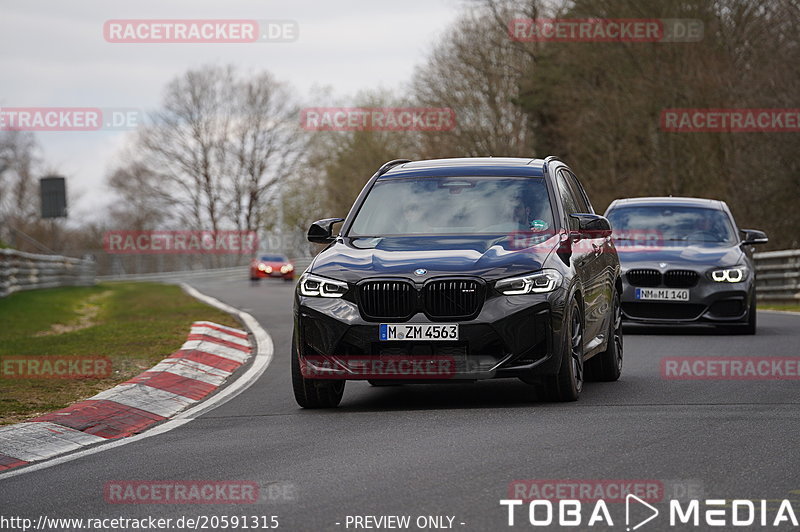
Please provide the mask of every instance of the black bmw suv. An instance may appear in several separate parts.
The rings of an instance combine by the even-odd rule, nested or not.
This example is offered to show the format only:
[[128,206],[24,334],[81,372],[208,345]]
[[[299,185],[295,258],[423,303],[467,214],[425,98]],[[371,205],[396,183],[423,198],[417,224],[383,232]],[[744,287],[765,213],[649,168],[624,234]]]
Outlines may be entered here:
[[[472,158],[387,162],[369,179],[346,218],[323,219],[312,224],[308,232],[309,241],[328,244],[301,276],[295,295],[292,365],[293,388],[298,404],[307,408],[335,407],[340,403],[347,380],[367,380],[372,384],[468,381],[514,376],[533,386],[539,397],[551,401],[576,401],[586,379],[616,381],[622,369],[621,289],[620,268],[607,219],[595,213],[585,192],[572,171],[555,156],[544,159],[510,158]],[[343,221],[337,235],[332,228]]]

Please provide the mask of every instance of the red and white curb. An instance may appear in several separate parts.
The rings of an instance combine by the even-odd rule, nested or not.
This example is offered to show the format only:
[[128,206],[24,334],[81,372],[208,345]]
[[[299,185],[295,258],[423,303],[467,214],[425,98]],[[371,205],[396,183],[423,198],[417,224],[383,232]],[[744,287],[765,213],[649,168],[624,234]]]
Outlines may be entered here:
[[180,349],[153,367],[128,381],[61,410],[49,413],[15,425],[0,427],[0,471],[47,459],[108,440],[131,436],[172,417],[209,395],[225,382],[235,370],[248,361],[253,352],[246,331],[202,321],[193,323],[187,340]]

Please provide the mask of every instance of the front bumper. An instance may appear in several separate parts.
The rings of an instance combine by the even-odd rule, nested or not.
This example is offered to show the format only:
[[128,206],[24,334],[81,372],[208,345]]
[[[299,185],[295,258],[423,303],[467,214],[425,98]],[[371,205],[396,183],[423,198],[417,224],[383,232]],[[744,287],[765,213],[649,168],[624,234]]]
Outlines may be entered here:
[[689,289],[689,300],[680,302],[664,301],[643,301],[636,299],[636,287],[628,282],[627,277],[623,274],[622,310],[624,320],[645,323],[717,323],[721,324],[747,321],[749,308],[755,296],[752,275],[740,283],[719,283],[706,279],[702,273],[697,284]]
[[[459,339],[455,341],[379,341],[379,322],[367,321],[360,314],[356,303],[343,298],[321,298],[296,295],[294,318],[296,348],[305,374],[323,378],[339,378],[353,380],[380,378],[410,382],[473,380],[507,377],[533,378],[556,373],[560,362],[554,353],[559,353],[562,334],[561,323],[564,310],[565,290],[559,289],[550,293],[515,296],[491,295],[487,297],[478,316],[471,320],[446,322],[459,324]],[[416,364],[441,366],[441,361],[446,359],[448,372],[422,374],[418,372],[403,374],[366,375],[355,368],[366,360],[410,361]],[[403,324],[443,323],[441,319],[433,322],[419,312]]]
[[281,270],[273,270],[272,272],[268,273],[262,270],[256,269],[251,269],[251,278],[281,278],[287,280],[294,280],[294,271],[288,272],[284,274],[279,271]]

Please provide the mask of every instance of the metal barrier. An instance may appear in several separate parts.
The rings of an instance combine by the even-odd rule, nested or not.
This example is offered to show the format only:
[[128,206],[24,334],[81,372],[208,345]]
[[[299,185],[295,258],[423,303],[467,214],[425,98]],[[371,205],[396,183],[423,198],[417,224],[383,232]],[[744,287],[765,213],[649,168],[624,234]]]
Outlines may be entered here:
[[[143,281],[173,283],[181,283],[187,281],[198,279],[209,278],[220,276],[225,276],[231,279],[239,279],[244,280],[249,278],[249,266],[237,266],[226,268],[216,268],[140,274],[129,274],[98,276],[97,281]],[[306,269],[313,259],[305,257],[296,259],[292,261],[295,266],[296,278]]]
[[800,250],[784,250],[779,251],[755,253],[754,255],[757,277],[757,299],[760,301],[780,303],[800,303]]
[[55,255],[34,254],[10,249],[0,249],[0,297],[4,297],[16,291],[65,286],[89,286],[95,284],[95,265],[93,261]]

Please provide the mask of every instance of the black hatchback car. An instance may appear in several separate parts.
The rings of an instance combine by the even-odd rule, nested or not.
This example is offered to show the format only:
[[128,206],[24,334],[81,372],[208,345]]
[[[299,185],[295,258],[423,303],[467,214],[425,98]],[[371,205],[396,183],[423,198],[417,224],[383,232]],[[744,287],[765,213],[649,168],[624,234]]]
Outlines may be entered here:
[[[544,159],[502,158],[473,158],[387,162],[371,177],[346,217],[316,221],[308,230],[309,241],[328,244],[301,276],[295,295],[292,365],[293,388],[297,402],[305,408],[334,407],[341,401],[346,380],[368,380],[373,384],[472,381],[513,376],[533,385],[543,399],[553,401],[576,401],[586,379],[618,380],[622,367],[621,290],[620,269],[607,219],[595,213],[584,190],[571,170],[555,156]],[[333,225],[344,222],[336,235]]]
[[752,259],[752,245],[768,242],[767,236],[759,230],[739,230],[727,205],[720,200],[672,197],[647,197],[615,200],[605,212],[612,225],[623,272],[622,308],[625,320],[648,323],[693,324],[709,324],[722,325],[744,334],[756,334],[755,270]]

